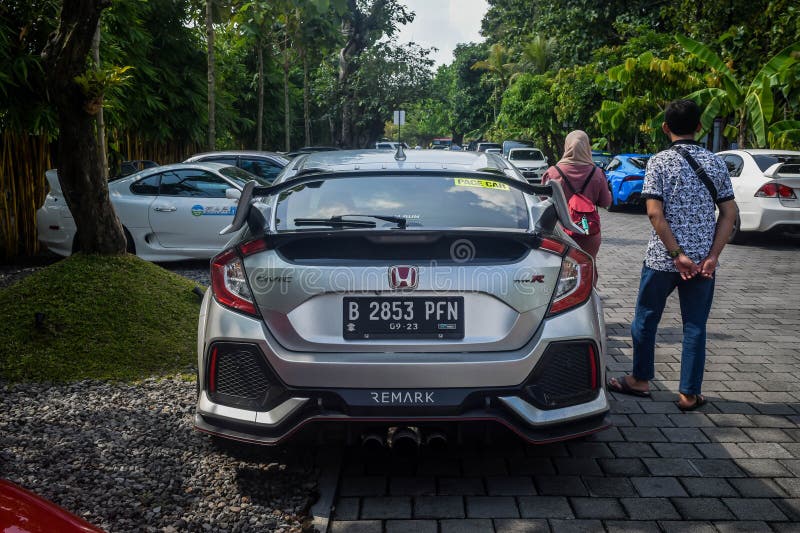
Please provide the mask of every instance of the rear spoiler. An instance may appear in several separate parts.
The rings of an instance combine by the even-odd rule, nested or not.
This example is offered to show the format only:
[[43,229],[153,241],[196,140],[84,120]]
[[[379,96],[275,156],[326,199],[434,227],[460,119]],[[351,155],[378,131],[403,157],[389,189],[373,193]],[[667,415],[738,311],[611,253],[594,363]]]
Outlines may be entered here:
[[[800,164],[781,162],[770,166],[763,173],[765,177],[772,179],[776,179],[789,176],[794,177],[800,175]],[[786,166],[788,171],[790,168],[793,172],[782,172]]]
[[[316,182],[357,177],[364,177],[364,172],[338,172],[322,176],[318,174],[302,176],[269,186],[260,186],[254,180],[247,183],[244,187],[240,196],[234,220],[220,232],[220,236],[238,231],[243,227],[247,220],[254,198],[270,197],[300,185]],[[560,183],[552,181],[545,185],[536,185],[501,174],[497,174],[486,172],[477,173],[471,172],[470,177],[480,178],[505,184],[524,193],[537,196],[547,196],[552,199],[559,221],[566,228],[577,234],[585,234],[584,229],[573,222],[569,215],[569,209]],[[428,175],[440,177],[464,177],[464,173],[454,172],[430,171],[419,170],[415,175]],[[389,176],[398,174],[391,171],[378,171],[369,173],[370,177],[382,175]]]

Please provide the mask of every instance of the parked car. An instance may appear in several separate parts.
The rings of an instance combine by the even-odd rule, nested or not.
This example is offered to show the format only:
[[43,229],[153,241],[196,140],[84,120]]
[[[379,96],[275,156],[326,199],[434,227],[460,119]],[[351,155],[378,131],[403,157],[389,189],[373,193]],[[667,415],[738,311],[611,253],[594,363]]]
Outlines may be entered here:
[[475,150],[478,152],[484,152],[490,148],[495,148],[500,150],[498,151],[502,151],[502,146],[497,143],[485,142],[477,143]]
[[198,333],[198,393],[194,427],[218,437],[268,445],[278,444],[302,431],[344,431],[356,438],[382,445],[445,439],[476,424],[490,432],[503,425],[530,442],[548,442],[581,436],[607,427],[608,398],[603,387],[606,343],[601,302],[594,288],[594,262],[562,230],[562,226],[576,231],[559,184],[530,185],[508,161],[494,154],[411,149],[399,160],[389,151],[362,150],[311,154],[285,170],[270,188],[245,187],[230,231],[236,237],[211,263],[212,284],[202,303]]
[[487,153],[494,153],[492,154],[502,155],[502,150],[501,148],[489,147],[484,150],[486,154]]
[[800,151],[761,149],[723,151],[718,154],[725,162],[729,171],[739,213],[731,238],[731,242],[740,242],[746,237],[748,232],[800,232],[800,162]]
[[507,140],[502,142],[502,154],[504,157],[508,157],[509,151],[514,148],[534,148],[536,144],[531,141],[515,140]]
[[605,169],[613,158],[612,154],[609,152],[595,151],[591,151],[593,162],[600,168]]
[[[127,241],[128,251],[150,261],[162,261],[210,258],[221,250],[230,238],[218,234],[232,219],[236,211],[236,198],[245,183],[255,180],[266,186],[271,182],[234,166],[217,163],[198,162],[169,165],[144,170],[132,175],[109,182],[109,196],[122,225]],[[37,212],[39,239],[48,249],[60,255],[67,256],[77,250],[76,226],[62,193],[56,170],[48,170],[46,176],[50,189],[41,208]]]
[[219,151],[194,155],[186,160],[185,163],[202,162],[212,162],[235,166],[240,168],[269,182],[273,181],[280,172],[289,162],[290,158],[274,152],[258,151]]
[[7,533],[104,533],[101,529],[34,493],[6,480],[0,479],[0,531]]
[[605,170],[609,188],[612,195],[612,204],[608,207],[608,211],[614,211],[625,205],[637,205],[641,203],[641,196],[646,166],[651,154],[620,154],[612,158]]
[[547,157],[537,148],[529,148],[511,148],[508,153],[508,161],[518,168],[523,175],[529,182],[540,183],[543,175],[548,167]]

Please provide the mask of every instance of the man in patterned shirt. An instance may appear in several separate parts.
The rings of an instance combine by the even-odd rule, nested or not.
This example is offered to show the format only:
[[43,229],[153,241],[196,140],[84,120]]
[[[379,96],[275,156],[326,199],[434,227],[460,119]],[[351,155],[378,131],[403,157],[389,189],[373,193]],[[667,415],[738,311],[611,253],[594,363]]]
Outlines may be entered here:
[[[648,162],[642,194],[653,229],[646,253],[632,328],[633,350],[633,375],[611,378],[607,387],[614,392],[649,397],[649,381],[654,378],[654,354],[657,329],[668,297],[674,289],[678,289],[683,327],[683,338],[678,407],[683,411],[694,410],[707,402],[701,394],[705,360],[706,324],[712,303],[718,258],[730,235],[738,212],[727,167],[721,159],[694,141],[694,134],[700,130],[700,109],[693,101],[677,100],[667,106],[662,128],[672,142],[671,147],[653,156]],[[721,214],[715,222],[715,204]]]

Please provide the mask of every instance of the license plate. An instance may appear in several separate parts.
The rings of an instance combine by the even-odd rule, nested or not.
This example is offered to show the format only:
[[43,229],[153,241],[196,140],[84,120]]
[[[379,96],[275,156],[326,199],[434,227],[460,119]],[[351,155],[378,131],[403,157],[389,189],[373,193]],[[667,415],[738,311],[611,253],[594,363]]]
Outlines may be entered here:
[[344,297],[343,302],[343,337],[347,340],[392,339],[431,339],[435,340],[464,339],[464,297]]

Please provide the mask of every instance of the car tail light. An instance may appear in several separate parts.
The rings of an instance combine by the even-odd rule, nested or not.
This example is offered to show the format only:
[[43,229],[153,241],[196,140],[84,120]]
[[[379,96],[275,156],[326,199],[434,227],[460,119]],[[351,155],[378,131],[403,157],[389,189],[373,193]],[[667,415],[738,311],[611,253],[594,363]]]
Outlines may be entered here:
[[773,182],[765,183],[755,194],[754,197],[765,198],[775,198],[796,199],[796,196],[792,188],[782,184]]
[[235,249],[229,249],[215,256],[211,262],[211,278],[213,295],[218,302],[225,306],[250,315],[257,315],[253,296],[247,281],[242,259]]
[[631,175],[626,177],[621,181],[625,182],[636,181],[643,181],[645,177],[641,176]]
[[585,302],[590,296],[594,280],[594,265],[591,256],[573,247],[563,259],[558,282],[553,300],[547,315],[552,316],[577,306]]
[[539,249],[561,256],[566,249],[566,245],[558,240],[547,238],[543,238],[539,246]]

